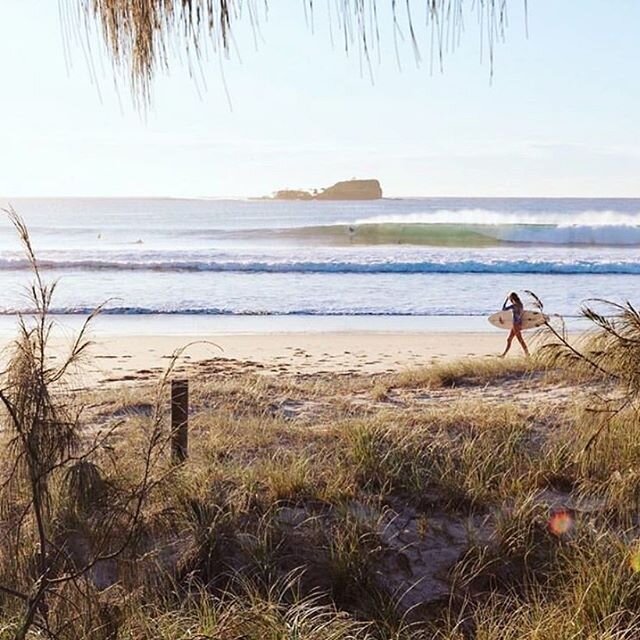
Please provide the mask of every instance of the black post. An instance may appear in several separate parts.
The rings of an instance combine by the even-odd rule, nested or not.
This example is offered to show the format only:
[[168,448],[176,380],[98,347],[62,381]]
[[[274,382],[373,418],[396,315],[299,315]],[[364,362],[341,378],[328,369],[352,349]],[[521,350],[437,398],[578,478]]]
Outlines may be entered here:
[[188,380],[183,379],[179,380],[172,380],[171,385],[171,458],[173,464],[179,464],[184,462],[188,456],[188,409],[189,405],[188,392]]

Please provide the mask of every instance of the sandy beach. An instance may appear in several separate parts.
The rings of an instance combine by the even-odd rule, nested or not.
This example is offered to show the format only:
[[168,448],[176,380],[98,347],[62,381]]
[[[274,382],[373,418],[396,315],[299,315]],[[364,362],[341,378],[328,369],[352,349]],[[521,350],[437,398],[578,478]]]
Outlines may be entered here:
[[[144,379],[152,380],[164,371],[176,352],[184,348],[177,364],[180,371],[195,363],[215,361],[221,366],[227,363],[272,374],[337,372],[346,373],[388,373],[465,358],[485,360],[497,356],[504,347],[505,334],[493,332],[462,333],[456,332],[413,332],[409,333],[353,332],[329,332],[325,333],[261,333],[228,335],[94,335],[87,362],[81,373],[88,383],[128,381]],[[55,337],[54,344],[57,359],[63,357],[69,338]],[[520,355],[520,348],[514,344],[512,351],[514,356]],[[9,343],[9,337],[4,337],[4,344]]]

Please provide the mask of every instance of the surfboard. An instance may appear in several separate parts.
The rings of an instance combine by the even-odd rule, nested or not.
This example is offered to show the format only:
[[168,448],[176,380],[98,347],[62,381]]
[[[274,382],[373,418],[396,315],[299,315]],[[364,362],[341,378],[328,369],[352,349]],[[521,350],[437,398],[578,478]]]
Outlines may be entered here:
[[[527,310],[523,312],[522,330],[525,330],[535,328],[545,324],[548,320],[548,316],[540,312]],[[507,330],[511,330],[513,323],[513,314],[511,310],[505,310],[494,313],[488,317],[488,321],[493,325],[499,328]]]

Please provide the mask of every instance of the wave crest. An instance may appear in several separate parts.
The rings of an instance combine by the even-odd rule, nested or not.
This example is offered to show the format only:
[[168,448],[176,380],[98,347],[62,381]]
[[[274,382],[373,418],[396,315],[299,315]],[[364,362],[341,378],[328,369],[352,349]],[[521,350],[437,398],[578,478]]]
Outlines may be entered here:
[[[322,261],[290,261],[176,260],[136,261],[114,260],[39,260],[40,267],[45,270],[121,271],[144,272],[192,272],[268,274],[463,274],[483,273],[546,274],[640,274],[640,261],[624,261],[578,260],[574,261],[534,260],[466,260],[438,261],[434,260],[416,261],[373,261],[365,262],[332,260]],[[25,259],[0,259],[0,270],[29,270],[31,265]]]
[[413,222],[368,222],[363,224],[339,225],[319,227],[305,227],[281,232],[282,235],[292,239],[311,240],[322,243],[381,244],[398,244],[436,246],[483,247],[514,244],[578,246],[640,246],[640,226],[628,224],[606,224],[590,225],[568,224],[493,224],[488,223],[464,224]]

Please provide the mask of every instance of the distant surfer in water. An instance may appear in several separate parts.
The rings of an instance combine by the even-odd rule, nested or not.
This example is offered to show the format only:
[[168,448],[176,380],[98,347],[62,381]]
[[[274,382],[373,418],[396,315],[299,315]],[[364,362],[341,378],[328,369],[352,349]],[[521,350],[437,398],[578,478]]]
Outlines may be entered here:
[[505,357],[509,351],[514,337],[516,337],[521,345],[526,355],[529,356],[529,352],[521,332],[523,319],[524,306],[517,293],[511,292],[505,301],[502,308],[504,310],[511,310],[513,315],[513,325],[507,339],[506,349],[500,357]]

